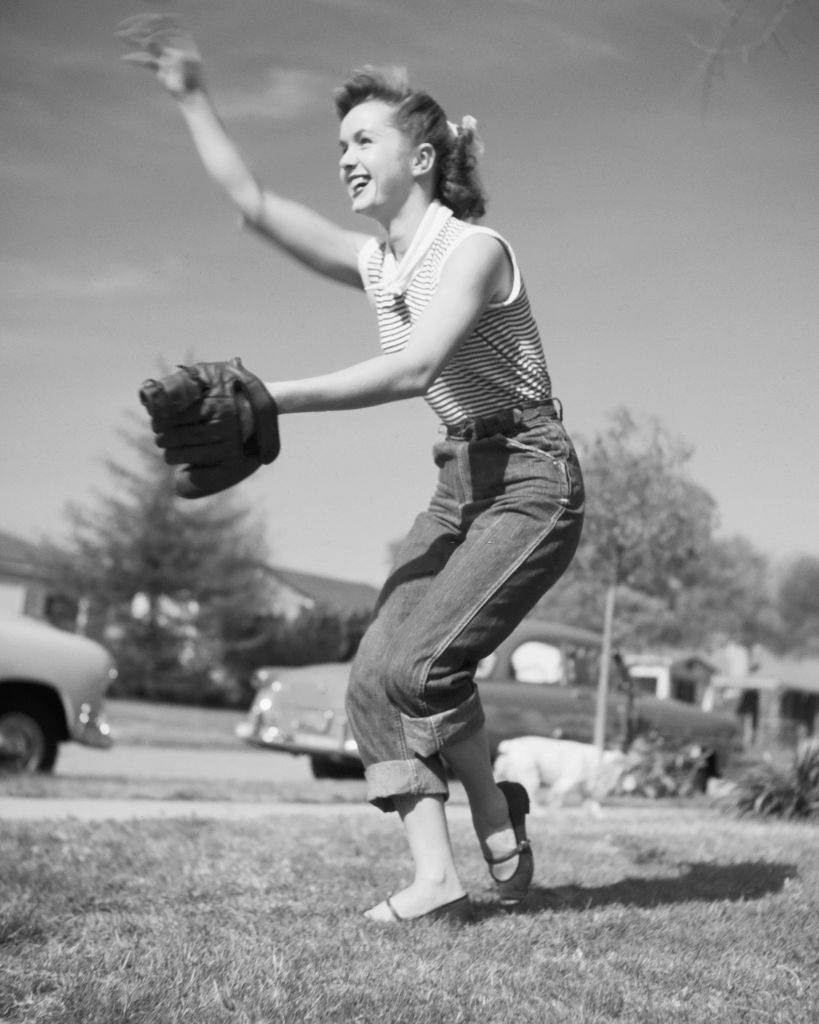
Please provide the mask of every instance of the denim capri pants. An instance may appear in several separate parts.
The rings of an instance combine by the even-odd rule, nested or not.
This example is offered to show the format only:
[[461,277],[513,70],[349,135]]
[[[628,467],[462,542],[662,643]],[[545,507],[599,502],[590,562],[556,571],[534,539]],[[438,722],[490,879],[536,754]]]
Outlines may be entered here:
[[379,597],[373,621],[365,634],[353,663],[347,697],[347,716],[366,771],[368,799],[383,811],[394,810],[394,795],[448,795],[447,777],[441,757],[447,745],[465,740],[483,726],[484,716],[474,677],[477,664],[500,644],[566,570],[579,542],[583,519],[584,495],[582,475],[575,451],[553,401],[535,407],[510,409],[452,427],[432,451],[440,476],[428,509],[419,515],[402,545]]

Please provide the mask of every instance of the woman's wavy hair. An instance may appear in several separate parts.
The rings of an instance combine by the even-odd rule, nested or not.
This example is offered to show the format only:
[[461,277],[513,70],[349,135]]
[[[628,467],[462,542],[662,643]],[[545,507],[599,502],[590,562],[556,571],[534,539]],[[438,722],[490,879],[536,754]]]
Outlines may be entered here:
[[477,160],[481,145],[475,128],[470,125],[460,127],[454,133],[442,108],[428,93],[411,89],[405,69],[397,67],[376,67],[368,65],[353,73],[350,79],[334,91],[336,111],[341,120],[356,106],[368,100],[379,100],[393,106],[396,126],[409,137],[414,145],[428,143],[433,146],[436,156],[437,178],[433,197],[451,209],[457,218],[469,221],[479,220],[485,213],[487,199],[479,176]]

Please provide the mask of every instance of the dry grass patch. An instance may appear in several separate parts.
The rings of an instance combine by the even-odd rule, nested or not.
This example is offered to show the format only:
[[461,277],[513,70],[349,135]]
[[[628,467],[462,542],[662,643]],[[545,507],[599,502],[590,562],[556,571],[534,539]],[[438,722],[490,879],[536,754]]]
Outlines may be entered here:
[[201,820],[3,824],[0,844],[0,1018],[22,1024],[218,1024],[351,1022],[384,1024],[607,1022],[805,1024],[815,1021],[819,884],[815,827],[731,820],[707,811],[610,809],[599,822],[571,810],[532,822],[538,857],[535,889],[525,910],[510,917],[498,909],[486,885],[483,865],[463,813],[455,816],[453,840],[478,907],[476,924],[455,931],[443,923],[420,923],[404,928],[380,928],[364,922],[359,912],[401,882],[410,869],[395,819],[348,810],[228,823]]

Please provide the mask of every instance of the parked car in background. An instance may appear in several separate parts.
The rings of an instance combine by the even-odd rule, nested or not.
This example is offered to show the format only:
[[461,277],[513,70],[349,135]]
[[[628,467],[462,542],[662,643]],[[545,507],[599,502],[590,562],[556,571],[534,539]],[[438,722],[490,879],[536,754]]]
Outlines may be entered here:
[[0,617],[0,770],[51,771],[56,763],[60,743],[71,740],[102,749],[111,745],[110,729],[104,714],[104,694],[117,673],[112,658],[101,645],[89,639],[56,628],[45,622],[20,614]]
[[334,777],[361,773],[361,762],[347,721],[344,701],[351,663],[324,663],[312,665],[277,669],[265,667],[255,671],[252,681],[256,694],[245,720],[236,727],[237,737],[249,743],[274,750],[310,756],[312,770],[315,778]]
[[[502,740],[527,735],[539,735],[591,742],[594,732],[601,637],[594,632],[528,618],[488,657],[481,662],[476,673],[493,756]],[[322,664],[290,668],[257,670],[253,679],[257,692],[245,721],[237,727],[237,735],[246,742],[281,751],[309,755],[314,775],[319,778],[361,772],[356,744],[349,730],[343,705],[350,664]],[[637,695],[633,704],[633,725],[639,733],[660,738],[673,751],[696,745],[713,752],[714,771],[723,769],[738,743],[738,725],[732,718],[713,714],[676,700]],[[618,745],[625,730],[625,695],[614,686],[607,702],[607,745]],[[617,676],[617,664],[611,670]]]

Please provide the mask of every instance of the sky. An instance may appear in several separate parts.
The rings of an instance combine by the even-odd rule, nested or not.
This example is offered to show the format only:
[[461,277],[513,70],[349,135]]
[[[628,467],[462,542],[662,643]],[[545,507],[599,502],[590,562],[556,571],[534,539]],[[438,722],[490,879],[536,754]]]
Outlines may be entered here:
[[[778,563],[803,552],[819,556],[817,329],[819,322],[819,23],[798,5],[781,28],[780,45],[726,58],[724,72],[704,94],[704,49],[717,38],[727,8],[715,0],[277,0],[181,0],[170,8],[187,18],[203,52],[210,92],[233,138],[262,183],[360,231],[378,227],[353,215],[337,177],[338,141],[331,89],[362,63],[399,63],[459,121],[466,112],[477,117],[486,146],[482,171],[490,198],[486,223],[508,238],[518,255],[570,433],[591,438],[622,405],[639,418],[655,417],[694,449],[688,471],[718,502],[721,535],[741,534]],[[139,412],[138,385],[179,362],[240,357],[266,381],[312,375],[367,358],[378,351],[374,316],[362,293],[312,275],[239,227],[238,217],[202,172],[174,105],[145,70],[124,64],[114,30],[121,19],[145,9],[120,0],[2,0],[0,15],[0,375],[3,393],[0,528],[30,538],[62,536],[68,503],[87,507],[112,486],[104,461],[129,457],[120,433]],[[283,417],[281,458],[235,490],[264,523],[272,561],[304,571],[376,583],[386,574],[389,545],[403,535],[432,492],[438,423],[421,398],[366,410]],[[754,43],[775,0],[757,0],[729,43]]]

